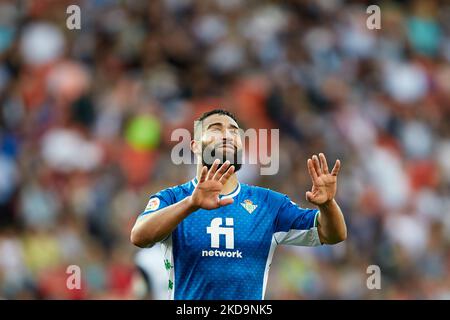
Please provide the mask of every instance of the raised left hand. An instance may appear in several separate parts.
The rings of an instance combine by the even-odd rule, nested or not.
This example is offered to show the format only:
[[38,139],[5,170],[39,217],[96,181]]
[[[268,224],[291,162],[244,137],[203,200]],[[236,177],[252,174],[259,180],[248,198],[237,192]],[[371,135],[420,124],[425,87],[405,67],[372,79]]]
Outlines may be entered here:
[[306,192],[306,199],[311,203],[318,206],[323,205],[333,200],[336,194],[337,186],[337,176],[339,172],[340,168],[340,160],[336,160],[336,162],[330,174],[329,172],[327,162],[324,154],[320,152],[319,157],[313,155],[312,159],[308,159],[307,162],[308,171],[311,177],[313,185],[311,191]]

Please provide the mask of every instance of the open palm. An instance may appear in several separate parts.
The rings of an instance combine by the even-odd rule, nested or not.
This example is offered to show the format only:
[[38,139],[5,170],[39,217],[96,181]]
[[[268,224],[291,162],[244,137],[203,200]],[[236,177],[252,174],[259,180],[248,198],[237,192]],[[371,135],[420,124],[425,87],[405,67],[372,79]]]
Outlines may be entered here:
[[313,185],[311,191],[306,192],[306,196],[307,200],[313,204],[318,205],[322,205],[335,198],[337,187],[337,176],[339,172],[340,168],[340,160],[337,160],[330,174],[327,163],[324,153],[320,153],[318,158],[315,154],[312,159],[308,159],[307,163],[308,171],[311,177]]
[[192,201],[195,207],[210,210],[233,203],[233,199],[228,198],[226,199],[219,199],[219,195],[225,184],[233,173],[235,167],[230,165],[230,161],[226,161],[218,170],[220,160],[215,160],[209,171],[208,171],[206,166],[203,167],[201,173],[199,181],[192,194]]

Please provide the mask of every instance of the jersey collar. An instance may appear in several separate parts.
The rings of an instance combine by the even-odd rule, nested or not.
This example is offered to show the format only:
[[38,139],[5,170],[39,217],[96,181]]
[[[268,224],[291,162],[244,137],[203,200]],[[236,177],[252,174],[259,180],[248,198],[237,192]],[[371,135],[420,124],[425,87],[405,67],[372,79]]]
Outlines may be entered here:
[[[219,198],[222,199],[232,198],[239,194],[240,190],[241,190],[241,186],[239,182],[236,188],[231,193],[224,195],[219,195]],[[195,188],[198,182],[197,178],[195,176],[195,178],[191,180],[193,187]]]

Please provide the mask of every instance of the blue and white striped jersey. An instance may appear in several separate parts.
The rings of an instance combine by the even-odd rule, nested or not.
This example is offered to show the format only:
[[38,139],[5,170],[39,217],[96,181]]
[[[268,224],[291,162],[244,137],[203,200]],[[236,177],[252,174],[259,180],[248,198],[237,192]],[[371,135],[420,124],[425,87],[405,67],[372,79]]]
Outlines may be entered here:
[[[320,244],[317,228],[317,209],[303,209],[290,200],[287,196],[271,190],[245,184],[239,184],[231,194],[220,196],[221,198],[234,197],[234,203],[214,210],[197,210],[183,220],[169,236],[162,241],[165,267],[169,274],[168,290],[170,299],[192,299],[257,300],[264,299],[267,280],[272,258],[277,245],[284,244],[307,246],[315,246]],[[194,179],[184,184],[163,190],[151,196],[146,209],[141,215],[150,214],[179,201],[192,194],[198,180]]]

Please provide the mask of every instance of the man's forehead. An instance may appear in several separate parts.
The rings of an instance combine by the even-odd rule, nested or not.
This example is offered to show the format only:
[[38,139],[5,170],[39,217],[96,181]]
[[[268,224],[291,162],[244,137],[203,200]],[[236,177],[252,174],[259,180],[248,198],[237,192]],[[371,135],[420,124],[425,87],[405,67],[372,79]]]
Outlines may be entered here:
[[210,125],[214,123],[220,123],[227,126],[230,124],[235,126],[239,128],[239,127],[236,121],[230,117],[226,115],[220,114],[215,114],[213,115],[212,115],[203,120],[203,129],[205,129]]

